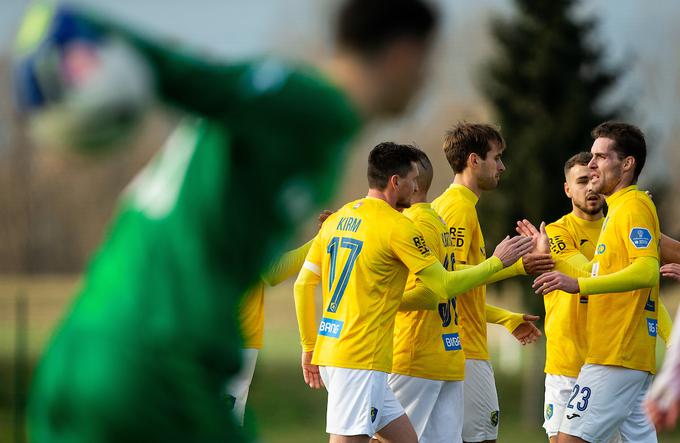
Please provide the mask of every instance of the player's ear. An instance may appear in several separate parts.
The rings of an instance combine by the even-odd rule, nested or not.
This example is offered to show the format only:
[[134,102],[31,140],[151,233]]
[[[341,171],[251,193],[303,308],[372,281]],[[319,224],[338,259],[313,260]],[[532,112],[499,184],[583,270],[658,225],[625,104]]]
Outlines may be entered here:
[[472,168],[478,166],[480,159],[477,153],[471,153],[468,157],[467,165]]
[[570,188],[567,182],[565,180],[564,185],[564,191],[567,197],[571,199],[571,193]]
[[636,161],[634,157],[632,156],[627,156],[623,161],[623,165],[624,171],[630,171],[634,170]]
[[400,178],[397,174],[390,176],[388,183],[389,187],[391,187],[395,189],[398,188],[399,184],[399,180]]

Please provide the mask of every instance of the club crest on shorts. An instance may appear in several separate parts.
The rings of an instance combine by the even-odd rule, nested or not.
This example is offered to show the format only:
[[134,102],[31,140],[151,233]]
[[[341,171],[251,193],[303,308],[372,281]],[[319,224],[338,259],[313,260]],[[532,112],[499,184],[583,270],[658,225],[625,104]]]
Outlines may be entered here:
[[371,417],[371,422],[374,423],[377,417],[378,409],[374,407],[371,407],[370,415]]
[[554,409],[553,404],[546,404],[545,409],[545,416],[547,420],[550,420],[552,418],[554,411]]
[[495,427],[498,425],[499,421],[499,412],[497,409],[496,411],[492,411],[490,415],[490,420],[491,424]]

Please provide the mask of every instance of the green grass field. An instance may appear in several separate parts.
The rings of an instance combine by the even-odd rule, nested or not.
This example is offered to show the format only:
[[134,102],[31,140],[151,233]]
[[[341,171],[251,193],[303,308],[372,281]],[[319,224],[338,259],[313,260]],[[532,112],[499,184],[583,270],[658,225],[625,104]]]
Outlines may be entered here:
[[[319,443],[328,441],[325,430],[325,391],[311,390],[303,382],[299,364],[300,351],[293,306],[291,284],[287,283],[267,292],[265,347],[261,352],[250,394],[247,421],[256,424],[262,441],[269,443]],[[0,390],[0,442],[14,441],[14,405],[16,301],[17,295],[24,294],[28,301],[29,312],[28,349],[31,362],[36,359],[77,286],[77,279],[67,277],[26,278],[0,278]],[[499,443],[541,443],[547,441],[541,428],[543,375],[531,362],[535,361],[541,366],[543,357],[539,347],[526,349],[504,338],[505,331],[494,326],[490,330],[490,347],[492,351],[501,406],[501,421]],[[680,294],[675,292],[664,297],[671,312],[675,311]],[[680,433],[660,435],[659,441],[663,443],[680,443]],[[511,297],[504,296],[498,305],[513,305]],[[533,401],[527,399],[527,392],[533,393]]]

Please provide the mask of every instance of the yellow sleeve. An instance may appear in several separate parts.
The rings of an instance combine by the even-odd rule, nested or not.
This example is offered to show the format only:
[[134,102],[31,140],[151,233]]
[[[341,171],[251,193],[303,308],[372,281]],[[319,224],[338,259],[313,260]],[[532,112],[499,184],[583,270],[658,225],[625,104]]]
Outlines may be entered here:
[[670,340],[672,329],[672,320],[670,315],[667,309],[659,296],[658,305],[659,303],[658,322],[658,334],[663,340],[667,348],[670,344]]
[[415,283],[415,287],[404,292],[401,303],[399,307],[399,311],[408,311],[431,310],[437,309],[440,299],[437,294],[424,284],[420,278],[416,278]]
[[[522,257],[513,264],[495,273],[482,283],[486,285],[490,284],[513,277],[521,275],[527,275],[523,265]],[[462,264],[455,263],[454,270],[458,271],[459,270],[468,269],[473,267],[472,265]]]
[[591,273],[592,263],[582,253],[576,253],[565,259],[561,258],[555,261],[555,270],[574,278],[585,277],[589,277]]
[[590,276],[591,265],[590,260],[582,254],[577,243],[572,234],[567,228],[560,224],[556,223],[552,223],[546,226],[546,232],[549,238],[551,254],[555,260],[555,270],[575,278]]
[[437,259],[430,250],[421,232],[412,221],[405,217],[393,229],[390,235],[390,247],[394,253],[404,265],[408,268],[410,272],[416,274],[426,267],[430,266],[434,263],[439,263]]
[[303,352],[308,352],[313,351],[316,342],[317,328],[315,314],[316,309],[314,296],[316,286],[320,283],[321,279],[319,275],[307,268],[303,268],[300,272],[294,286],[294,291],[295,307]]
[[502,308],[487,304],[486,305],[486,321],[489,323],[498,324],[503,326],[511,333],[524,322],[523,314],[511,312]]
[[503,268],[503,262],[497,257],[493,256],[479,264],[466,269],[455,271],[446,271],[439,261],[415,273],[431,291],[438,295],[439,301],[446,302],[449,298],[466,292],[473,288],[484,284],[484,281]]
[[593,277],[578,277],[579,289],[580,294],[587,295],[622,292],[655,286],[659,281],[659,261],[654,257],[646,256],[642,256],[634,259],[632,263],[623,269],[611,274]]
[[302,266],[314,240],[313,239],[298,248],[285,253],[262,275],[262,279],[268,286],[275,286],[298,273],[302,267]]

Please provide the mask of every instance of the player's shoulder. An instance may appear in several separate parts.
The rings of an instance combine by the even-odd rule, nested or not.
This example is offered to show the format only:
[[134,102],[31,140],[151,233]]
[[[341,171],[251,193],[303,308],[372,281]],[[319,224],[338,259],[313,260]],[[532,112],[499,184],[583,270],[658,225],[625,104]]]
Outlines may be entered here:
[[628,196],[629,201],[633,202],[638,205],[644,206],[644,207],[656,209],[655,203],[653,201],[647,193],[636,189],[632,192],[628,193],[629,197]]
[[[279,82],[286,85],[292,93],[290,97],[298,97],[289,104],[289,112],[302,113],[322,122],[328,122],[329,126],[342,128],[342,132],[360,125],[359,115],[346,94],[328,79],[321,71],[310,65],[292,63],[276,57],[267,57],[252,64],[253,76],[253,81],[262,84]],[[311,125],[308,124],[304,126],[310,129]]]
[[629,192],[627,192],[621,196],[621,201],[618,205],[619,208],[629,213],[648,213],[656,217],[657,215],[657,210],[653,201],[646,192],[634,189]]
[[556,232],[568,231],[570,226],[573,224],[571,218],[572,217],[571,213],[563,216],[553,222],[546,225],[546,230],[550,235],[551,231]]
[[434,231],[447,230],[446,224],[440,215],[432,208],[430,204],[424,203],[420,203],[404,211],[404,215],[410,219],[418,228],[425,228]]
[[475,222],[478,218],[476,208],[476,197],[470,190],[463,186],[457,185],[452,185],[431,203],[432,208],[450,225],[451,219],[461,219]]

